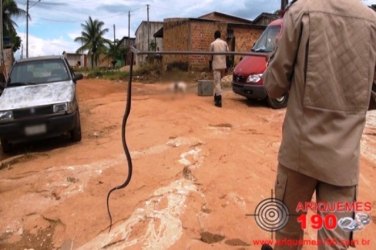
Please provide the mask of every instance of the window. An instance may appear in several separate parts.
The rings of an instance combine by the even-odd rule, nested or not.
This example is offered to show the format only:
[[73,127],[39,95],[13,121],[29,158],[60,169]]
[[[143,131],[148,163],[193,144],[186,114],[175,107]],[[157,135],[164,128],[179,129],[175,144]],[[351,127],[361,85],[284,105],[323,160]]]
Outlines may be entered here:
[[9,82],[7,87],[33,84],[37,84],[54,82],[65,81],[70,80],[70,76],[67,68],[62,60],[58,59],[51,59],[49,60],[27,61],[15,64],[11,73]]

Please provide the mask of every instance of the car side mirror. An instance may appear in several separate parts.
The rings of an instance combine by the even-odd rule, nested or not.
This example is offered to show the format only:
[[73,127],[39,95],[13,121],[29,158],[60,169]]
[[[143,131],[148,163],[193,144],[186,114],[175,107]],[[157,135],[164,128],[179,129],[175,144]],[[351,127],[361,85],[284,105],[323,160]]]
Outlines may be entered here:
[[73,80],[76,81],[83,79],[83,74],[79,73],[74,73],[74,75]]

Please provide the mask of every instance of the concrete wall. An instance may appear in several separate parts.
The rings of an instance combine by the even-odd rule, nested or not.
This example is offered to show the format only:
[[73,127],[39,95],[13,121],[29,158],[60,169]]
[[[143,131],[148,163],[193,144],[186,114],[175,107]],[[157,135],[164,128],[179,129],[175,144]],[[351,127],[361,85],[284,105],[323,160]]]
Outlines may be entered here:
[[[133,38],[123,37],[121,41],[120,40],[121,44],[120,47],[124,49],[128,48],[128,46],[132,46],[135,47],[135,38]],[[132,64],[131,63],[131,53],[129,50],[128,53],[125,55],[123,55],[123,61],[121,62],[121,66],[128,65]]]
[[[148,44],[148,23],[144,20],[137,29],[136,32],[136,39],[135,44],[137,49],[144,51],[147,51],[149,47]],[[149,42],[153,41],[153,40],[157,42],[157,46],[162,52],[163,48],[163,40],[159,38],[155,39],[153,36],[159,29],[163,27],[163,22],[149,22],[150,28],[149,38]],[[136,64],[141,64],[145,62],[146,58],[147,57],[143,55],[141,56],[136,56]]]
[[68,62],[71,67],[75,67],[76,66],[78,61],[80,61],[81,65],[81,67],[85,67],[88,65],[85,65],[86,61],[85,59],[85,55],[79,54],[67,53],[66,56],[66,58]]

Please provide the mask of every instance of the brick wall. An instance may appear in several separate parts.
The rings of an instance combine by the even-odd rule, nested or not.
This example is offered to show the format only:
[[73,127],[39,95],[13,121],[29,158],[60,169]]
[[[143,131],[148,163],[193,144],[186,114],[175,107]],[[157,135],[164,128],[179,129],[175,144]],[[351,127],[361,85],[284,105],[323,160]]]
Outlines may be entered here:
[[[191,24],[191,50],[196,51],[209,51],[210,45],[214,40],[214,34],[218,29],[221,33],[221,38],[226,41],[227,33],[227,24],[220,22],[209,22],[195,21],[191,21],[190,26]],[[211,58],[211,56],[189,56],[189,63],[190,69],[195,70],[209,70],[209,61]]]
[[[166,51],[183,51],[190,50],[190,28],[189,19],[179,18],[174,19],[165,19],[163,26],[163,49]],[[169,64],[179,62],[188,63],[188,57],[181,55],[163,55],[163,65],[165,70]]]
[[[233,28],[234,32],[235,40],[235,50],[240,52],[246,52],[250,51],[250,50],[263,31],[264,30],[258,29],[253,29],[237,27]],[[235,56],[235,64],[239,62],[242,56]]]
[[[163,32],[163,46],[165,51],[208,51],[211,43],[214,39],[214,33],[217,29],[221,31],[221,38],[227,42],[227,33],[228,29],[233,30],[233,35],[235,38],[235,51],[250,51],[251,47],[261,34],[263,30],[256,27],[237,25],[229,27],[229,24],[222,22],[197,20],[195,19],[175,18],[177,19],[167,19],[164,21]],[[209,70],[209,64],[210,56],[203,56],[195,55],[191,56],[183,55],[163,55],[163,65],[165,70],[171,63],[187,63],[190,70]],[[240,61],[241,56],[235,56],[235,64]],[[232,46],[229,44],[230,50]]]

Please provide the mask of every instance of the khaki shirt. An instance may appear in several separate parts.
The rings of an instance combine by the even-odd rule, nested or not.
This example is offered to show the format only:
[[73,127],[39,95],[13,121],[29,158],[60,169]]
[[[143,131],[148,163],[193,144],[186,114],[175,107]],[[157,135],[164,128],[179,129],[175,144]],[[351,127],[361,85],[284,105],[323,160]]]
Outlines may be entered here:
[[[228,52],[229,50],[227,43],[223,40],[219,38],[218,38],[213,42],[211,43],[210,47],[210,51],[215,52]],[[224,55],[215,55],[213,56],[212,65],[212,69],[215,70],[220,70],[225,69],[227,68],[226,63],[226,56]]]
[[285,15],[281,36],[275,52],[271,57],[270,63],[265,76],[265,86],[270,97],[277,98],[289,92],[289,100],[283,128],[283,136],[279,154],[279,162],[286,167],[330,184],[341,186],[352,186],[358,184],[360,145],[360,141],[365,124],[365,119],[371,95],[371,88],[375,73],[376,63],[376,13],[358,0],[299,0],[289,8]]

